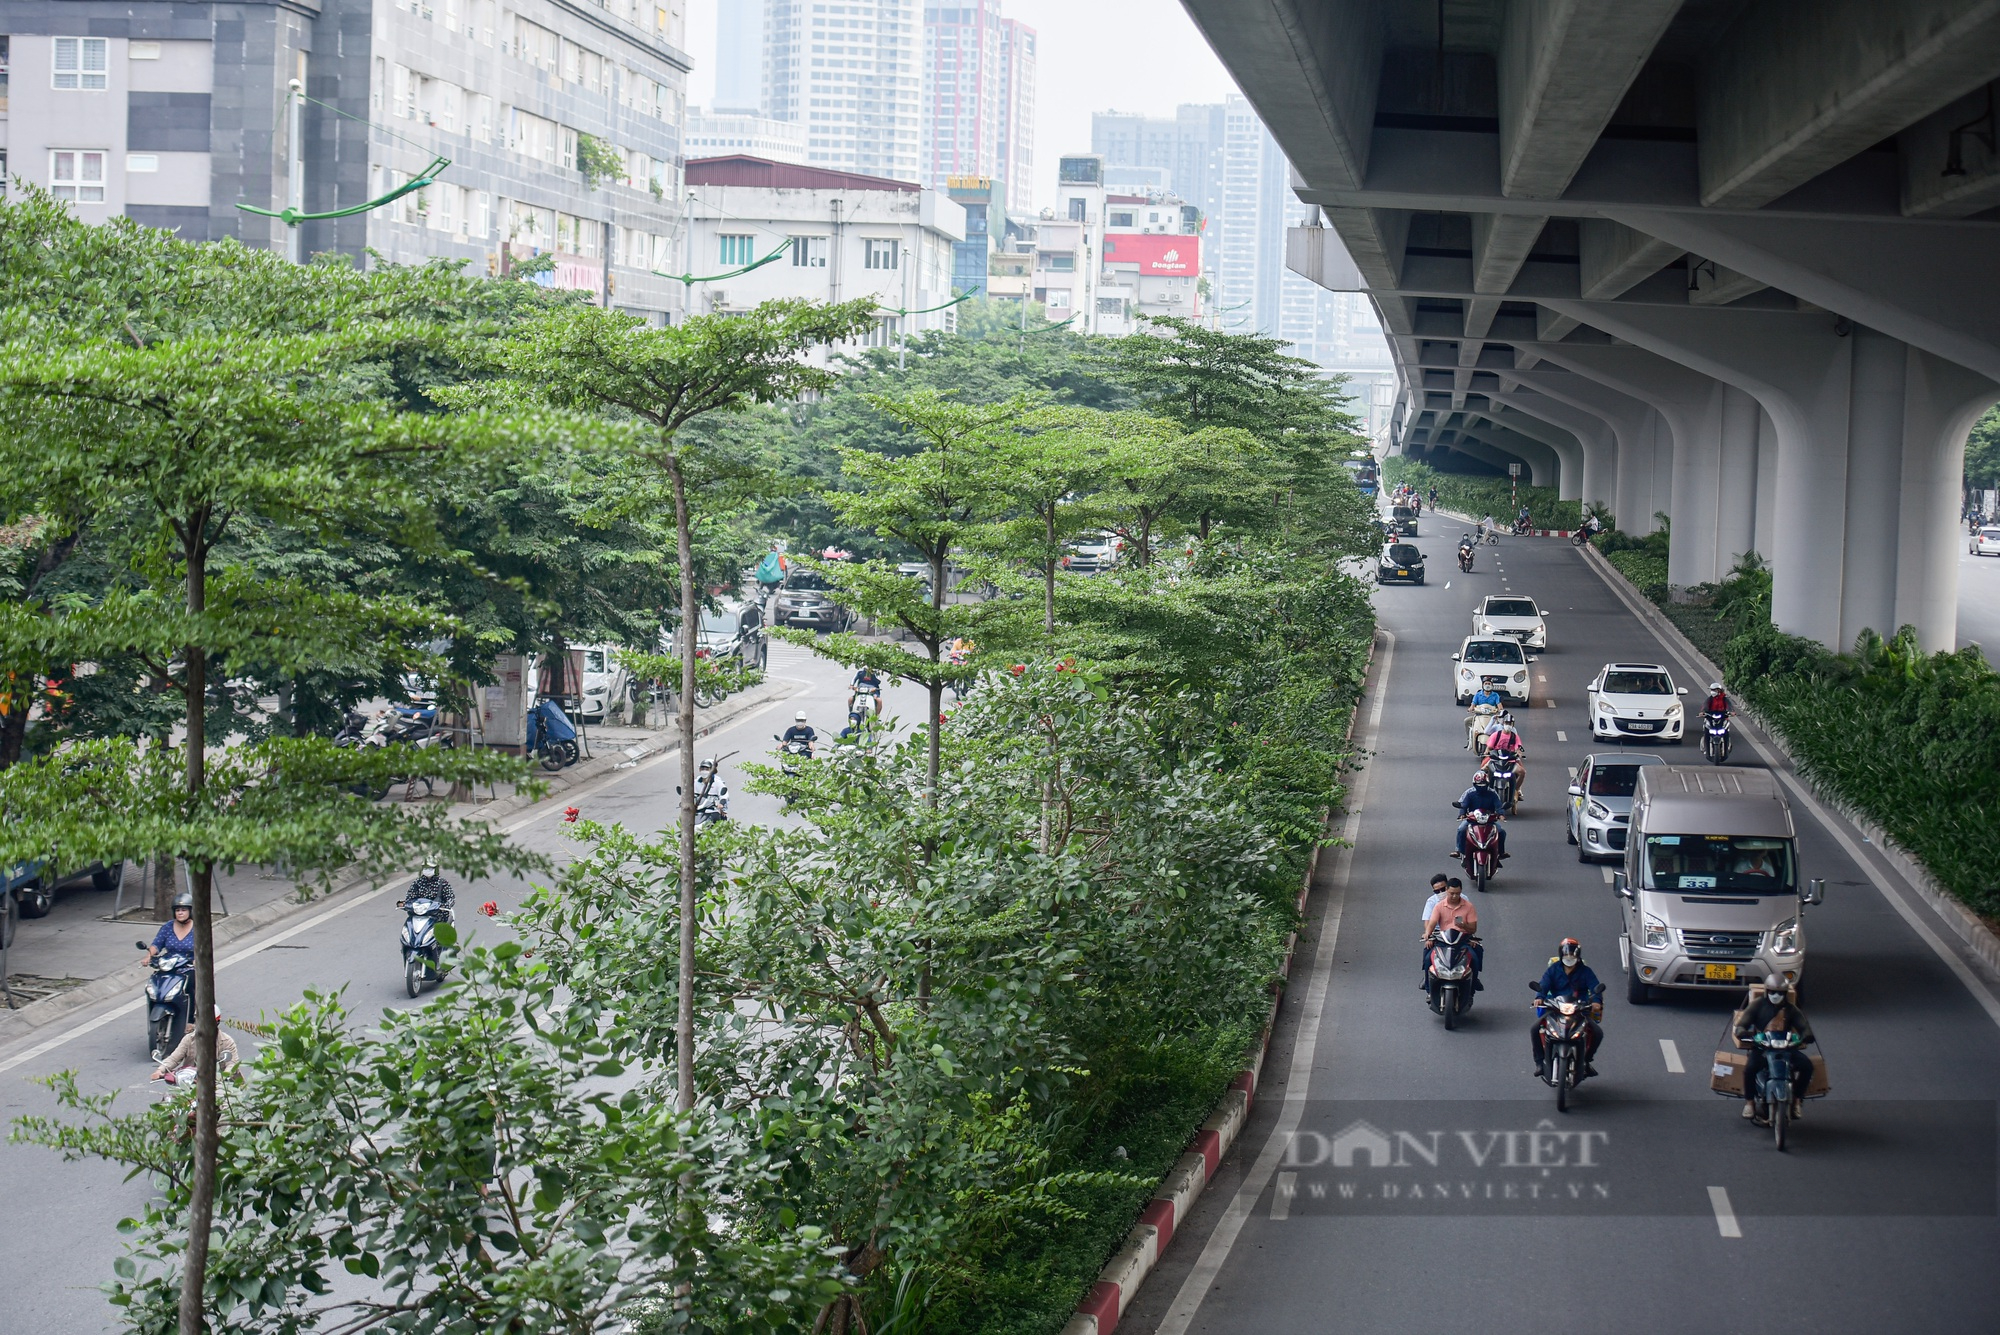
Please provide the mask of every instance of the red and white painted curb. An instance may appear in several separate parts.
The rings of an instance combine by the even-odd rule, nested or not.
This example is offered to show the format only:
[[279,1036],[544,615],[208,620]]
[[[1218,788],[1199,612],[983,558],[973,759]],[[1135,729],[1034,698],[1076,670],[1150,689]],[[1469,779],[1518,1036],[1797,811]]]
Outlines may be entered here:
[[[1139,1219],[1063,1330],[1063,1335],[1110,1335],[1157,1262],[1247,1122],[1283,995],[1278,991],[1248,1065],[1236,1077],[1189,1146],[1140,1213]],[[1296,902],[1302,917],[1321,850],[1315,846]],[[1288,978],[1297,942],[1296,931],[1287,941],[1279,975]]]

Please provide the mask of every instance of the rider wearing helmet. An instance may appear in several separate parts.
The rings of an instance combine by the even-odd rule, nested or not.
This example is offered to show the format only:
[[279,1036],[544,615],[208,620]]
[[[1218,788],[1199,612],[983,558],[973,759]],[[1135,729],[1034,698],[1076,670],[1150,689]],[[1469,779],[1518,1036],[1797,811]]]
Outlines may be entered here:
[[193,898],[190,892],[183,890],[174,897],[171,906],[171,920],[160,927],[148,952],[146,963],[151,966],[162,953],[177,953],[192,957],[195,949],[195,935],[193,923]]
[[781,742],[787,744],[798,742],[803,742],[809,747],[817,741],[816,731],[807,723],[807,713],[801,709],[795,715],[795,722],[781,737]]
[[1745,1070],[1745,1101],[1742,1116],[1747,1119],[1756,1118],[1755,1088],[1764,1060],[1789,1064],[1794,1094],[1792,1113],[1796,1117],[1813,1074],[1810,1058],[1799,1048],[1779,1049],[1759,1048],[1746,1041],[1754,1033],[1796,1033],[1803,1042],[1813,1042],[1813,1030],[1782,976],[1774,973],[1750,989],[1744,1007],[1738,1012],[1733,1025],[1733,1037],[1738,1047],[1749,1049]]
[[1728,716],[1730,707],[1727,695],[1722,682],[1712,682],[1709,686],[1709,695],[1704,707],[1705,712],[1710,715]]
[[1457,803],[1463,817],[1458,825],[1455,843],[1455,854],[1462,859],[1466,854],[1465,839],[1468,821],[1465,817],[1474,811],[1484,811],[1492,813],[1499,836],[1498,856],[1503,859],[1507,858],[1506,845],[1507,838],[1499,795],[1492,787],[1489,773],[1483,767],[1473,775],[1472,784]]
[[418,876],[406,894],[406,899],[396,901],[396,907],[401,908],[408,899],[429,899],[437,902],[449,916],[455,908],[455,894],[452,884],[442,877],[436,864],[427,862],[421,868]]
[[[186,1029],[180,1043],[159,1061],[149,1080],[165,1080],[176,1085],[192,1085],[195,1079],[197,1030],[191,1023]],[[222,1015],[218,1006],[212,1012],[217,1023],[216,1064],[217,1075],[221,1075],[238,1063],[239,1051],[233,1037],[221,1028]]]
[[[1566,937],[1559,944],[1558,956],[1552,957],[1536,988],[1538,997],[1594,1001],[1601,996],[1602,984],[1582,957],[1580,943],[1576,938]],[[1602,1013],[1599,1001],[1587,1028],[1584,1075],[1597,1075],[1591,1063],[1602,1039],[1602,1030],[1595,1017]],[[1539,1016],[1531,1031],[1535,1076],[1544,1077],[1546,1063]]]
[[1524,744],[1515,726],[1511,713],[1504,712],[1496,716],[1485,737],[1484,751],[1489,762],[1496,758],[1505,758],[1512,761],[1515,773],[1514,791],[1517,802],[1525,796]]

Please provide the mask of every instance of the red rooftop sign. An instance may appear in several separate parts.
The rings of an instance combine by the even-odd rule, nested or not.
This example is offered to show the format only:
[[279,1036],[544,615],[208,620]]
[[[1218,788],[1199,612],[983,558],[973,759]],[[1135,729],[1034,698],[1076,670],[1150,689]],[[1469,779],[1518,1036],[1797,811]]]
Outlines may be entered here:
[[1137,263],[1140,273],[1154,275],[1192,275],[1200,273],[1200,237],[1190,235],[1110,233],[1104,237],[1104,258],[1106,263],[1118,265]]

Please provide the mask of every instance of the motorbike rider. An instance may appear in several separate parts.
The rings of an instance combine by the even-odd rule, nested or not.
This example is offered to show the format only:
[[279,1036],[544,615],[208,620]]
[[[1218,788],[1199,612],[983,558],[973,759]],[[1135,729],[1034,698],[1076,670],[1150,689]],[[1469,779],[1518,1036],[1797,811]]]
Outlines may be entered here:
[[[1486,735],[1491,729],[1491,725],[1504,705],[1504,699],[1494,686],[1483,681],[1471,698],[1467,723],[1467,739],[1464,749],[1473,749],[1476,738]],[[1488,709],[1491,713],[1481,713],[1482,709]]]
[[[1579,940],[1566,936],[1559,944],[1558,956],[1552,957],[1536,988],[1538,997],[1545,999],[1560,998],[1576,1001],[1593,1000],[1601,993],[1602,985],[1592,969],[1583,961]],[[1599,1001],[1588,1023],[1583,1075],[1597,1075],[1592,1062],[1603,1037],[1601,1026],[1595,1017],[1602,1014]],[[1538,1079],[1545,1076],[1546,1062],[1539,1018],[1531,1028],[1534,1073]]]
[[[165,1080],[174,1084],[192,1084],[196,1067],[196,1027],[191,1023],[185,1031],[180,1043],[158,1063],[149,1080]],[[217,1023],[216,1068],[218,1077],[237,1064],[240,1054],[233,1038],[219,1027],[223,1018],[217,1006],[213,1011]]]
[[409,899],[429,899],[437,902],[444,911],[447,920],[452,919],[455,906],[455,893],[451,884],[440,875],[438,867],[431,863],[426,863],[406,894],[406,898],[395,902],[396,907],[403,908]]
[[1438,898],[1425,917],[1424,926],[1422,963],[1427,988],[1430,950],[1437,932],[1446,928],[1457,928],[1466,935],[1471,965],[1474,991],[1484,989],[1479,979],[1483,964],[1483,945],[1477,940],[1478,912],[1472,901],[1465,897],[1461,883],[1452,880],[1447,882],[1443,896]]
[[780,739],[782,744],[789,744],[801,742],[806,745],[808,758],[811,754],[811,749],[817,740],[816,732],[807,722],[807,713],[801,709],[795,715],[795,723],[787,729]]
[[193,897],[189,891],[181,891],[171,902],[171,920],[160,927],[148,952],[146,962],[150,967],[162,953],[178,953],[192,957],[195,949],[195,935],[193,923]]
[[1506,850],[1507,837],[1499,795],[1492,786],[1489,773],[1482,766],[1473,777],[1472,784],[1457,802],[1462,814],[1457,830],[1455,852],[1462,859],[1466,853],[1466,832],[1469,822],[1465,817],[1474,811],[1490,812],[1498,835],[1498,858],[1504,860],[1509,856]]
[[1528,530],[1531,526],[1531,513],[1529,507],[1524,505],[1520,509],[1516,518],[1517,530]]
[[881,706],[881,680],[876,670],[869,666],[864,665],[856,672],[850,687],[848,710],[851,716],[855,711],[856,700],[862,688],[871,688],[875,693],[875,711],[879,714]]
[[1752,1033],[1795,1033],[1804,1044],[1814,1041],[1809,1021],[1790,994],[1785,978],[1773,973],[1749,991],[1744,1007],[1736,1015],[1732,1033],[1737,1046],[1749,1050],[1745,1070],[1745,1100],[1742,1117],[1756,1120],[1755,1092],[1757,1079],[1766,1060],[1771,1063],[1785,1062],[1790,1069],[1794,1094],[1791,1116],[1797,1117],[1813,1073],[1810,1059],[1801,1048],[1776,1049],[1756,1047],[1747,1041]]
[[1492,726],[1487,732],[1485,740],[1485,754],[1489,762],[1497,757],[1505,757],[1511,760],[1515,769],[1514,791],[1517,802],[1525,797],[1525,782],[1524,745],[1510,713],[1496,715]]
[[1430,892],[1420,916],[1420,922],[1427,925],[1432,911],[1440,900],[1444,898],[1451,879],[1441,872],[1430,879]]
[[1726,719],[1730,711],[1728,696],[1721,682],[1712,682],[1709,686],[1709,695],[1704,707],[1704,713]]

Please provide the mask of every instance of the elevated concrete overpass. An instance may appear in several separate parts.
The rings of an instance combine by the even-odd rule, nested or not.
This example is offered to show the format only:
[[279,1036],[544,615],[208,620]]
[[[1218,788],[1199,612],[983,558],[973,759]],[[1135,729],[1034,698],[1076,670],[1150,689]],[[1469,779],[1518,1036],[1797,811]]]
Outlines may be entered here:
[[1624,529],[1645,533],[1672,516],[1670,581],[1684,587],[1714,579],[1752,549],[1773,563],[1775,619],[1783,629],[1845,648],[1862,629],[1914,624],[1931,649],[1955,644],[1958,492],[1966,432],[2000,396],[2000,0],[1183,0],[1296,166],[1296,190],[1322,217],[1291,240],[1293,266],[1331,288],[1366,291],[1377,307],[1402,379],[1393,428],[1398,449],[1522,462],[1535,481],[1611,509]]

